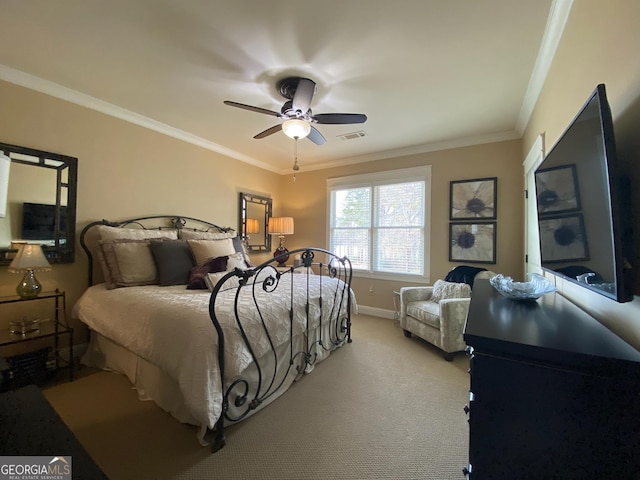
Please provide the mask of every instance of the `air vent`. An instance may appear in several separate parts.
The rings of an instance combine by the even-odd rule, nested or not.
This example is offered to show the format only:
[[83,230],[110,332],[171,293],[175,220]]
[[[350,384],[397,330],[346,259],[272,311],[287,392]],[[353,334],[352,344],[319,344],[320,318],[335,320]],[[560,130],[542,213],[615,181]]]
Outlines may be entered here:
[[338,139],[339,138],[343,140],[351,140],[364,137],[368,135],[365,132],[361,130],[362,131],[358,131],[345,134],[341,135],[338,135]]

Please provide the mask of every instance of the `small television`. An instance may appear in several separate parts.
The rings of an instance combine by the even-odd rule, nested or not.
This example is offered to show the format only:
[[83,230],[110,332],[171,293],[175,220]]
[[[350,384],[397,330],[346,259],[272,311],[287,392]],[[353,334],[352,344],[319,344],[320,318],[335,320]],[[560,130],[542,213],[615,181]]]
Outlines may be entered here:
[[604,85],[600,84],[535,171],[535,179],[541,261],[542,269],[621,303],[633,300],[631,272],[628,253],[631,243],[628,183],[621,174],[617,159],[612,118]]
[[[51,241],[55,240],[55,231],[56,205],[24,202],[22,212],[22,224],[21,239],[26,240]],[[60,206],[60,224],[58,230],[63,238],[61,243],[64,243],[64,237],[66,237],[66,228],[67,206]]]

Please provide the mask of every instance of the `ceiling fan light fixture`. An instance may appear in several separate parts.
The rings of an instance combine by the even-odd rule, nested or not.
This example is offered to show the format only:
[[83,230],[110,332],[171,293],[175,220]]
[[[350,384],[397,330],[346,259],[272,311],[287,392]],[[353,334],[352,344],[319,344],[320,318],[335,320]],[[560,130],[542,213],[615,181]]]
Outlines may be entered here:
[[311,128],[310,124],[305,121],[297,119],[290,119],[282,122],[282,129],[285,134],[289,137],[293,139],[299,139],[304,138],[310,134]]

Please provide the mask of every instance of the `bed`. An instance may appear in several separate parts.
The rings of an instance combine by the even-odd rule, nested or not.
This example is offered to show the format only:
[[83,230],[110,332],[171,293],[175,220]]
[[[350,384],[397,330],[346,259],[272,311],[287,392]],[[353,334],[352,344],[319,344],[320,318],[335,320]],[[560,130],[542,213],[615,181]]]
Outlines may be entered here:
[[198,440],[204,445],[212,435],[211,450],[216,452],[225,445],[224,429],[227,425],[244,420],[283,394],[293,382],[308,374],[334,350],[351,341],[351,313],[356,304],[351,287],[351,265],[348,259],[319,248],[305,248],[288,252],[295,265],[277,266],[285,258],[277,257],[260,265],[252,265],[242,242],[231,229],[193,218],[176,216],[155,216],[117,222],[97,221],[86,226],[80,234],[80,243],[89,260],[89,286],[73,308],[73,316],[87,325],[90,333],[88,349],[81,360],[84,364],[125,374],[135,386],[141,399],[151,399],[181,422],[198,425]]

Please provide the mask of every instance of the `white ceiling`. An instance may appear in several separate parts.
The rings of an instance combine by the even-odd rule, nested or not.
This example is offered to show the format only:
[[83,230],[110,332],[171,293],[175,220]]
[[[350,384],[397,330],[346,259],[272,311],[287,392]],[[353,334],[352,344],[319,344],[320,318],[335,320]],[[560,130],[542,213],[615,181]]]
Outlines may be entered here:
[[[274,86],[284,76],[299,75],[313,79],[318,85],[312,105],[313,113],[365,113],[368,122],[357,125],[316,125],[328,142],[320,147],[305,139],[299,142],[298,155],[301,171],[464,145],[519,137],[527,122],[568,13],[570,0],[111,0],[3,0],[0,34],[0,78],[112,114],[279,173],[289,173],[293,163],[293,141],[280,132],[257,141],[252,136],[282,121],[277,118],[223,105],[225,99],[278,111],[284,102]],[[363,129],[367,136],[344,141],[337,136]]]

